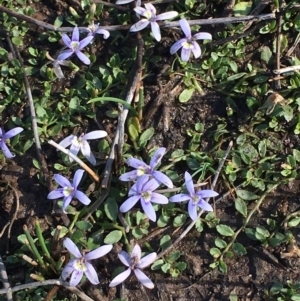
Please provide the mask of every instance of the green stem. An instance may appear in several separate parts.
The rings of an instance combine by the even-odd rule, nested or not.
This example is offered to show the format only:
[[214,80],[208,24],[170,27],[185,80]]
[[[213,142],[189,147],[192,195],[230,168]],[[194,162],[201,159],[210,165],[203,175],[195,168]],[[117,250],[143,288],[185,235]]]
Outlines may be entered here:
[[81,212],[76,212],[76,213],[72,222],[70,226],[69,227],[69,232],[71,233],[73,228],[79,217],[80,213]]

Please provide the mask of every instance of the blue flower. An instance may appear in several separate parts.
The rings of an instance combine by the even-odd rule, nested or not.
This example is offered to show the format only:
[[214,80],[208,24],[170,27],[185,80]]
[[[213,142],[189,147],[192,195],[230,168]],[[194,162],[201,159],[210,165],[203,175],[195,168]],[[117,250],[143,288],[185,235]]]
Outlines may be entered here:
[[2,150],[6,158],[13,158],[15,155],[11,153],[6,144],[5,141],[15,136],[24,130],[22,127],[18,127],[14,128],[5,133],[0,127],[0,147]]

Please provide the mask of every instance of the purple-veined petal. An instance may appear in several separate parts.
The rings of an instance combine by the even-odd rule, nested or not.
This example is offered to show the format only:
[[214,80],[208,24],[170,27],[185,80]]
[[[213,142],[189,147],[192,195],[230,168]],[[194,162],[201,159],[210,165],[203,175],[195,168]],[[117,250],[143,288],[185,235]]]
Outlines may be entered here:
[[113,246],[111,245],[105,245],[100,247],[86,254],[85,257],[86,260],[92,260],[103,256],[110,252]]
[[178,194],[171,197],[169,199],[170,202],[181,202],[189,200],[191,200],[191,196],[186,194],[180,193],[182,194]]
[[153,289],[154,287],[154,285],[150,278],[144,274],[141,270],[137,269],[134,269],[134,272],[138,280],[146,287],[150,289]]
[[138,177],[137,170],[132,170],[134,171],[131,171],[121,175],[119,178],[120,181],[132,181],[137,179]]
[[193,48],[191,49],[195,58],[199,58],[201,55],[201,50],[199,44],[197,42],[193,41],[192,44],[193,44]]
[[70,57],[74,52],[72,50],[68,49],[62,52],[58,55],[57,60],[59,60],[63,61]]
[[72,144],[72,140],[76,137],[75,135],[71,135],[67,137],[62,140],[59,144],[60,145],[65,148],[66,148]]
[[193,181],[191,175],[187,172],[185,172],[185,184],[187,189],[191,196],[194,195],[195,191]]
[[85,64],[88,65],[90,64],[90,60],[85,54],[78,50],[74,53],[78,56],[77,57]]
[[79,42],[79,46],[78,49],[81,50],[89,44],[91,43],[94,37],[92,36],[88,36]]
[[16,156],[12,153],[11,153],[6,144],[2,141],[2,143],[0,143],[0,146],[6,158],[12,158]]
[[176,17],[178,14],[179,13],[175,11],[171,11],[169,12],[163,13],[156,16],[156,19],[157,21],[170,19]]
[[200,198],[207,198],[214,197],[219,195],[218,193],[212,190],[199,190],[195,193],[200,196],[202,197]]
[[56,199],[64,197],[63,191],[62,190],[64,189],[60,188],[55,190],[54,190],[50,192],[47,196],[48,199]]
[[142,254],[141,249],[140,247],[137,243],[132,250],[131,257],[135,257],[139,259],[137,260],[140,261],[141,257],[141,252]]
[[211,205],[207,202],[203,200],[200,200],[198,203],[198,206],[203,210],[208,211],[210,211],[208,212],[213,211],[213,209]]
[[168,198],[161,194],[153,192],[151,198],[151,202],[161,204],[167,204],[169,202]]
[[91,202],[91,200],[82,192],[77,190],[75,193],[74,197],[76,197],[79,201],[85,205],[89,205]]
[[65,210],[69,205],[71,202],[73,198],[73,195],[71,195],[69,196],[64,198],[63,204],[62,208],[65,213]]
[[[147,181],[145,181],[142,187],[142,190],[138,190],[139,192],[144,191],[153,191],[159,187],[160,183],[157,182],[156,179],[152,179],[148,181],[149,177],[148,177]],[[142,177],[146,177],[148,176],[144,176]]]
[[182,19],[178,21],[180,22],[179,23],[183,32],[188,40],[191,36],[191,31],[190,26],[186,19]]
[[65,45],[69,48],[71,48],[71,40],[67,34],[63,34],[62,37],[62,39]]
[[146,10],[150,11],[153,16],[156,16],[156,8],[150,3],[145,3],[144,5],[146,9]]
[[136,32],[141,30],[148,26],[149,22],[150,24],[149,20],[145,19],[142,19],[130,27],[130,32]]
[[3,135],[3,140],[10,139],[12,137],[13,137],[18,134],[24,130],[22,127],[17,127],[15,128],[14,128],[10,130]]
[[88,133],[83,136],[83,139],[87,140],[98,139],[103,138],[107,136],[107,132],[102,130],[95,130],[97,131],[93,131]]
[[99,279],[95,269],[89,262],[85,262],[86,268],[87,268],[85,272],[84,272],[86,276],[92,284],[96,285],[99,284]]
[[135,1],[133,0],[117,0],[116,4],[119,5],[125,4]]
[[148,165],[141,160],[131,157],[126,160],[126,162],[127,164],[132,167],[137,169],[143,167],[145,169],[151,168]]
[[82,271],[74,270],[71,276],[70,282],[70,286],[73,287],[77,286],[81,280],[83,276],[83,272]]
[[187,40],[188,39],[184,38],[182,39],[181,39],[176,42],[171,46],[170,51],[170,52],[172,55],[176,53],[183,45],[183,43],[187,42]]
[[157,181],[160,183],[164,184],[165,185],[170,188],[173,188],[173,184],[169,177],[167,176],[163,173],[159,171],[154,171],[153,170],[152,175],[155,179]]
[[150,181],[149,182],[152,180],[149,181],[149,175],[144,175],[140,176],[137,180],[136,185],[136,189],[137,193],[140,193],[144,191],[149,190],[145,188],[146,184],[149,184],[146,182]]
[[54,174],[53,177],[56,182],[61,186],[64,187],[66,186],[71,187],[72,185],[68,179],[58,174]]
[[151,28],[154,38],[159,42],[161,39],[161,34],[159,26],[157,22],[150,22],[151,26]]
[[85,156],[88,161],[94,166],[95,166],[97,162],[96,163],[96,159],[92,152],[91,152],[89,156]]
[[131,273],[131,269],[129,267],[128,269],[121,273],[113,279],[109,285],[109,287],[114,287],[121,283],[127,279]]
[[187,62],[189,60],[191,52],[191,49],[188,49],[182,48],[181,53],[181,57],[182,61]]
[[83,169],[79,169],[75,172],[73,180],[73,186],[76,190],[81,180],[84,173],[84,170]]
[[66,238],[65,240],[64,238],[63,244],[66,249],[74,256],[79,259],[80,257],[81,259],[82,255],[79,250],[77,246],[75,244],[70,238]]
[[128,195],[129,197],[135,195],[139,194],[137,191],[137,187],[135,182],[134,186],[133,184],[128,193]]
[[[80,149],[80,147],[76,145],[72,144],[70,148],[70,152],[74,155],[77,156],[78,153]],[[73,160],[70,156],[69,158],[71,163]]]
[[147,255],[142,258],[141,257],[140,264],[139,262],[136,266],[141,269],[142,269],[148,266],[154,262],[157,256],[157,253],[153,252],[154,253],[151,253]]
[[77,260],[78,259],[73,259],[69,261],[67,265],[66,265],[62,271],[62,272],[61,276],[63,280],[65,280],[71,275],[74,270],[74,264]]
[[118,256],[121,261],[125,266],[129,267],[131,263],[131,259],[130,255],[126,252],[124,251],[122,251],[118,253]]
[[160,148],[158,148],[155,152],[151,159],[150,163],[150,167],[153,169],[159,164],[161,160],[165,153],[166,149],[167,148],[162,147]]
[[137,195],[133,196],[127,199],[121,206],[119,210],[120,210],[120,212],[124,213],[128,211],[138,202],[141,197],[140,195]]
[[82,140],[82,142],[81,151],[84,156],[91,164],[95,166],[96,164],[96,160],[92,152],[91,151],[89,143],[85,140]]
[[209,33],[203,32],[199,32],[201,33],[197,33],[193,35],[193,39],[196,40],[201,40],[199,39],[203,40],[205,39],[209,40],[212,40],[212,35]]
[[144,212],[150,220],[155,222],[156,220],[156,214],[152,204],[150,203],[152,202],[149,202],[147,203],[143,201],[143,199],[142,197],[141,203],[142,207],[144,211]]
[[77,26],[75,26],[72,33],[72,41],[80,42],[79,41],[79,30]]
[[197,218],[197,210],[198,206],[195,204],[194,204],[192,200],[190,202],[189,200],[188,207],[188,211],[189,215],[192,220],[196,220]]
[[95,34],[103,34],[103,38],[106,39],[110,36],[110,35],[109,31],[108,31],[104,29],[97,29],[95,32]]
[[144,14],[148,11],[146,9],[139,6],[138,5],[135,9],[134,7],[134,11],[139,15],[144,16]]

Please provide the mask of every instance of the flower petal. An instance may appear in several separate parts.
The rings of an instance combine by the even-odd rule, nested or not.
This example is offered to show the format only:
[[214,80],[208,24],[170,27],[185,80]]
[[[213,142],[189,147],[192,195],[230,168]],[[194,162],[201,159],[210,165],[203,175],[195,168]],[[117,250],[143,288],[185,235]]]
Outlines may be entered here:
[[99,284],[99,279],[95,269],[89,262],[85,262],[86,268],[87,268],[85,272],[84,272],[86,276],[92,284],[96,285]]
[[138,258],[139,262],[141,258],[141,249],[139,245],[137,243],[132,250],[131,257],[135,257]]
[[160,148],[158,148],[155,152],[151,159],[150,163],[150,167],[153,169],[159,164],[161,160],[165,153],[166,149],[167,148],[162,147]]
[[137,179],[138,177],[137,170],[132,170],[134,171],[131,171],[121,175],[119,178],[120,181],[133,181]]
[[171,11],[169,12],[163,13],[156,16],[156,19],[157,21],[170,19],[176,17],[178,14],[179,13],[175,11]]
[[146,9],[139,6],[138,6],[134,8],[134,11],[139,15],[144,16],[147,11]]
[[75,193],[74,197],[76,197],[79,201],[85,205],[89,205],[91,202],[91,200],[82,192],[77,190]]
[[154,171],[153,170],[152,175],[158,182],[163,184],[170,188],[173,188],[173,184],[169,177],[167,176],[163,173],[159,171]]
[[196,40],[200,40],[198,39],[205,40],[203,39],[212,40],[212,35],[209,33],[203,32],[199,32],[201,33],[197,33],[193,35],[193,39]]
[[103,138],[107,136],[107,132],[102,130],[97,130],[95,131],[90,132],[86,134],[81,138],[88,140],[97,139]]
[[71,275],[74,270],[74,264],[77,260],[78,259],[73,259],[69,261],[67,265],[66,265],[62,271],[62,272],[61,276],[63,280],[65,280]]
[[74,270],[71,276],[70,282],[70,286],[73,287],[77,286],[81,280],[83,276],[83,272],[82,271]]
[[78,49],[81,50],[89,44],[91,43],[94,38],[93,36],[88,36],[79,42],[79,45]]
[[65,148],[66,148],[72,144],[72,140],[76,137],[75,135],[71,135],[67,137],[62,140],[59,144],[60,145]]
[[144,5],[146,9],[146,10],[151,12],[152,16],[156,16],[156,8],[150,3],[145,3]]
[[157,22],[150,22],[151,26],[151,28],[154,38],[159,42],[161,39],[161,34],[159,26]]
[[198,202],[198,206],[203,210],[208,211],[210,212],[214,210],[213,209],[211,205],[207,202],[203,200],[201,200]]
[[191,52],[191,49],[188,49],[182,48],[181,53],[181,57],[182,61],[187,62],[189,60]]
[[76,190],[81,180],[84,173],[84,170],[83,169],[79,169],[75,172],[73,180],[73,186]]
[[190,195],[185,194],[181,193],[182,194],[178,194],[171,197],[169,199],[170,202],[182,202],[184,201],[191,200],[191,199]]
[[72,41],[75,41],[79,42],[79,30],[77,26],[75,26],[73,30],[72,37]]
[[199,58],[201,55],[201,50],[199,44],[197,42],[193,41],[193,48],[191,49],[193,53],[195,58]]
[[179,23],[183,32],[188,40],[191,36],[191,31],[190,26],[186,19],[182,19],[178,21],[180,22]]
[[123,213],[128,211],[140,200],[141,196],[140,195],[137,195],[133,196],[129,198],[123,203],[119,209],[121,213],[122,212]]
[[110,35],[109,31],[108,31],[104,29],[97,29],[95,32],[95,34],[103,34],[103,38],[106,39],[110,36]]
[[129,267],[131,263],[131,259],[130,255],[126,252],[124,251],[122,251],[118,253],[118,256],[121,261],[125,266]]
[[15,128],[14,128],[10,130],[3,135],[3,140],[10,139],[12,137],[13,137],[18,134],[24,130],[22,127],[17,127]]
[[146,287],[150,289],[153,289],[154,287],[154,285],[150,278],[144,274],[141,270],[137,269],[134,269],[134,272],[138,280]]
[[55,181],[61,186],[64,187],[72,187],[72,185],[68,179],[58,174],[54,174],[53,176]]
[[95,166],[96,164],[96,160],[92,152],[91,153],[91,149],[89,143],[85,140],[82,141],[81,151],[84,156],[91,164]]
[[[73,155],[77,156],[80,149],[80,147],[76,145],[72,144],[70,148],[70,151]],[[71,163],[73,160],[70,156],[69,158]]]
[[141,160],[131,157],[127,159],[126,162],[128,165],[136,169],[138,169],[142,167],[145,169],[151,168],[148,165]]
[[12,158],[16,156],[12,153],[11,153],[6,144],[2,141],[2,143],[0,143],[0,146],[6,158]]
[[185,184],[187,189],[191,196],[195,194],[195,191],[193,181],[191,176],[186,170],[185,175]]
[[[149,181],[149,175],[143,175],[141,176],[137,179],[137,180],[135,188],[137,193],[137,194],[141,194],[140,193],[145,191],[148,190],[147,187],[148,189],[147,182],[150,181],[148,182],[153,181],[151,180]],[[149,184],[152,185],[153,185],[152,182]],[[147,188],[145,188],[146,186]]]
[[212,190],[199,190],[195,193],[200,196],[202,197],[200,198],[207,198],[214,197],[219,195],[218,193]]
[[157,255],[158,254],[154,252],[152,253],[151,253],[147,255],[142,258],[141,257],[140,263],[136,265],[138,268],[142,269],[148,266],[153,263],[156,259]]
[[78,248],[73,241],[69,238],[65,238],[63,242],[64,247],[73,255],[77,258],[78,258],[78,259],[82,257],[82,255],[79,250]]
[[74,52],[72,50],[68,49],[62,52],[58,55],[57,60],[62,61],[63,61],[70,57]]
[[71,48],[71,40],[67,34],[63,34],[62,37],[62,39],[65,45],[69,48]]
[[[149,180],[148,182],[148,180],[144,183],[141,190],[137,190],[141,192],[142,191],[153,191],[159,187],[160,183],[158,183],[156,179],[153,179]],[[145,176],[141,176],[143,177],[147,177],[147,175]],[[139,180],[141,178],[140,176]]]
[[167,197],[161,194],[153,192],[152,194],[151,201],[151,202],[161,204],[167,204],[169,201]]
[[127,279],[131,273],[131,269],[129,267],[128,269],[121,273],[113,279],[109,285],[109,287],[114,287],[121,283]]
[[[143,207],[144,212],[150,220],[155,222],[156,220],[156,214],[152,204],[150,203],[152,202],[145,203],[147,202],[143,201],[141,201],[142,209]],[[143,198],[141,199],[143,200]]]
[[47,196],[48,199],[56,199],[64,197],[64,195],[62,191],[64,189],[60,188],[55,190],[54,190],[50,192]]
[[73,196],[71,195],[69,196],[64,198],[63,204],[62,208],[65,213],[65,209],[68,207],[71,202],[73,198]]
[[189,201],[188,206],[188,212],[190,216],[190,217],[192,220],[196,220],[197,218],[197,210],[198,206],[197,206],[192,202],[194,201]]
[[105,245],[100,247],[86,254],[85,257],[86,260],[92,260],[103,256],[110,252],[113,246],[111,245]]
[[77,57],[85,64],[88,65],[90,64],[90,60],[85,54],[78,50],[74,53],[78,56]]
[[116,4],[119,5],[125,4],[135,1],[133,0],[117,0]]
[[187,42],[187,40],[188,39],[184,38],[182,39],[181,39],[176,42],[171,46],[170,51],[170,52],[172,55],[176,53],[183,45],[183,43]]
[[149,22],[150,24],[149,20],[145,19],[142,19],[140,20],[136,23],[130,27],[130,32],[136,32],[141,30],[148,26]]

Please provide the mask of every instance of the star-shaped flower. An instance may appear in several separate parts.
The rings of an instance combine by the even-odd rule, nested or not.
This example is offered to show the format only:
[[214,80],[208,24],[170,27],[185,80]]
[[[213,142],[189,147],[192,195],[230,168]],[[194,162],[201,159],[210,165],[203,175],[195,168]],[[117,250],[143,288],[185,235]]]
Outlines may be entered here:
[[22,127],[16,127],[5,133],[0,127],[0,147],[2,150],[6,158],[13,158],[15,155],[12,153],[11,153],[6,144],[5,141],[15,136],[24,130]]

